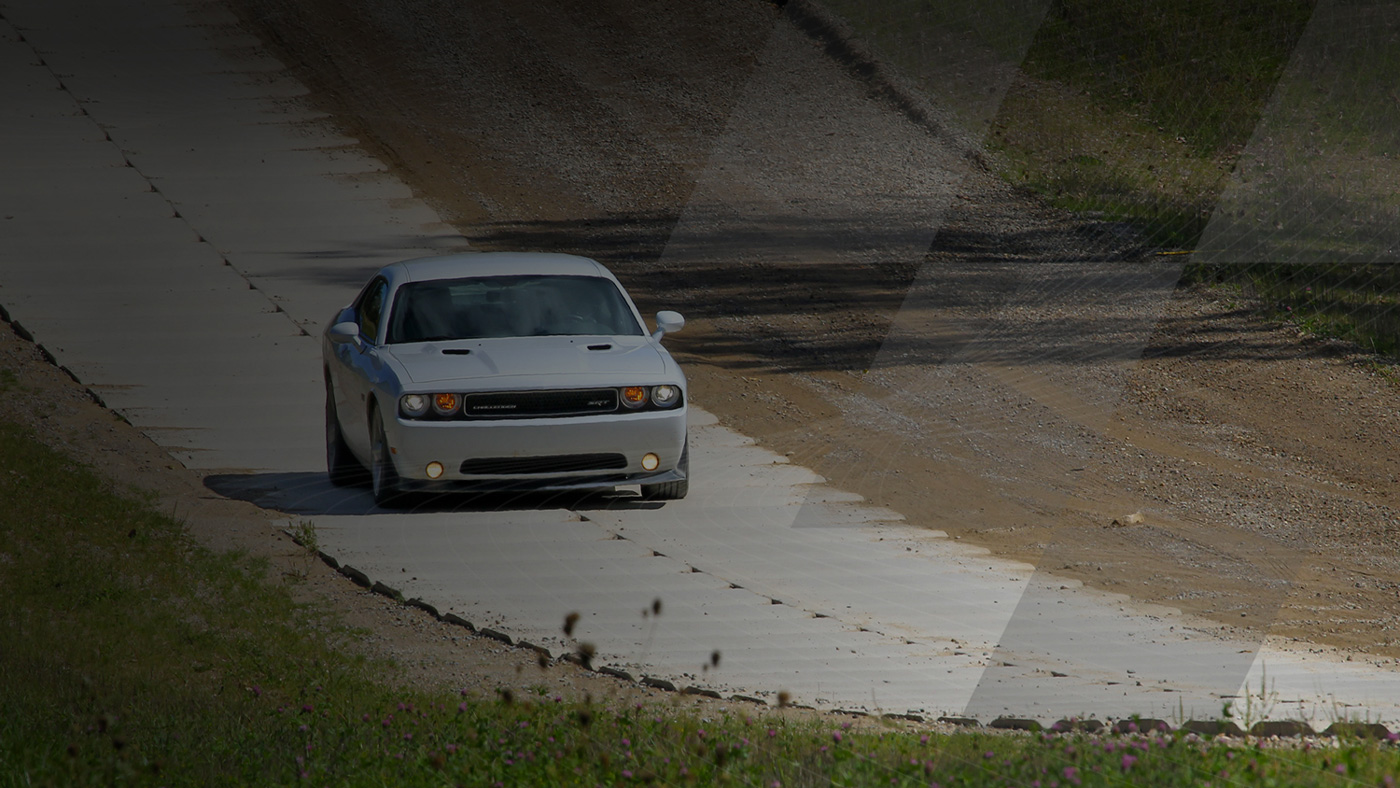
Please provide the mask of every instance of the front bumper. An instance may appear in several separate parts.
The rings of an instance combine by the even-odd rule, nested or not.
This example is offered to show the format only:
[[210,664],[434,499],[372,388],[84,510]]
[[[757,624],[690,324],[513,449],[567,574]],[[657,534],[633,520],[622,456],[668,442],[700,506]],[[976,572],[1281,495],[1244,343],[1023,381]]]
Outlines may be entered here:
[[[408,489],[591,489],[630,484],[651,484],[685,479],[685,475],[677,469],[686,441],[687,408],[683,405],[675,410],[571,417],[500,420],[418,421],[396,418],[385,425],[390,451],[403,486]],[[486,459],[563,457],[596,454],[621,455],[617,467],[549,473],[463,473],[463,462]],[[642,467],[642,457],[650,452],[658,456],[658,464],[651,472]],[[426,469],[433,462],[443,465],[443,476],[431,480]]]

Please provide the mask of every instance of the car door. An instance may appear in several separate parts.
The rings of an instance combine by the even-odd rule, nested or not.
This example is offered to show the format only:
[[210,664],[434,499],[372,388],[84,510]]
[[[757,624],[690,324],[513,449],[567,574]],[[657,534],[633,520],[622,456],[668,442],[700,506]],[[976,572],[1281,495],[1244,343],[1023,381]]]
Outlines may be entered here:
[[378,339],[388,293],[388,282],[382,277],[377,277],[365,289],[353,305],[351,318],[359,327],[360,347],[350,344],[336,345],[336,356],[342,374],[333,377],[337,411],[345,439],[354,454],[366,463],[370,455],[370,442],[367,403],[375,383],[382,374],[383,365],[378,356],[379,350]]

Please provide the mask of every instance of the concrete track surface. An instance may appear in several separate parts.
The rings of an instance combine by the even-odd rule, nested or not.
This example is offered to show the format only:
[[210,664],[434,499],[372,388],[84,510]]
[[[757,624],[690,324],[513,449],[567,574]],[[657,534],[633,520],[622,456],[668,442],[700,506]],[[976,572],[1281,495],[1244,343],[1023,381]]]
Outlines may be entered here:
[[[402,514],[374,509],[366,491],[334,491],[323,478],[319,328],[375,268],[387,261],[465,247],[464,241],[388,171],[297,101],[305,92],[218,5],[151,0],[0,0],[0,100],[7,109],[0,135],[0,304],[58,363],[185,465],[207,475],[209,487],[315,523],[321,549],[344,566],[459,619],[561,655],[586,640],[598,648],[595,663],[643,679],[774,701],[780,691],[819,707],[940,716],[1214,718],[1226,700],[1275,718],[1303,718],[1318,727],[1335,718],[1400,718],[1400,675],[1353,655],[1319,656],[1305,644],[1267,646],[1169,609],[1146,609],[1025,565],[997,560],[842,492],[698,411],[691,436],[695,481],[687,501],[648,505],[627,494],[561,499],[544,496],[441,497]],[[570,611],[582,617],[570,639],[560,629]]]

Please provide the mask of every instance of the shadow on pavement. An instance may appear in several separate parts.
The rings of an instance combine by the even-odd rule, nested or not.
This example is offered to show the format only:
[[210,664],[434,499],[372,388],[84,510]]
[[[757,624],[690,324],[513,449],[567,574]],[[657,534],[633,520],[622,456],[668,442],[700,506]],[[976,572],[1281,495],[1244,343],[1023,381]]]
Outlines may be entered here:
[[205,477],[204,484],[210,490],[227,498],[249,502],[261,508],[291,515],[330,516],[401,514],[407,515],[516,510],[546,510],[659,509],[664,503],[642,500],[637,494],[621,491],[528,491],[427,493],[405,494],[397,506],[390,508],[376,506],[368,486],[334,487],[323,472],[284,472],[280,473],[218,474]]

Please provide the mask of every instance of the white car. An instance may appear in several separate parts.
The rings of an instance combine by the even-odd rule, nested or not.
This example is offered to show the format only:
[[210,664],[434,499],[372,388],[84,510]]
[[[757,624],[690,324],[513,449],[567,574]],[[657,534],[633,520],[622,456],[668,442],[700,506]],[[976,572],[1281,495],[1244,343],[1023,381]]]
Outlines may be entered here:
[[688,492],[686,377],[659,340],[684,326],[681,314],[659,311],[652,334],[618,280],[597,261],[572,255],[536,253],[466,253],[394,263],[378,271],[352,303],[337,313],[324,334],[327,467],[331,483],[341,486],[369,480],[377,504],[390,506],[401,492],[512,489],[596,489],[639,484],[644,498],[682,499]]

